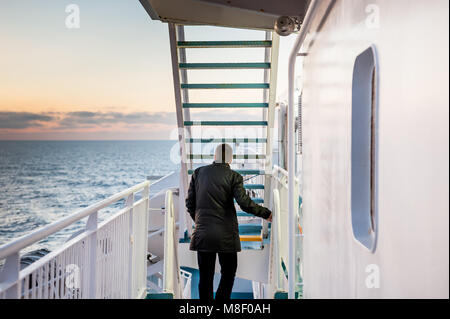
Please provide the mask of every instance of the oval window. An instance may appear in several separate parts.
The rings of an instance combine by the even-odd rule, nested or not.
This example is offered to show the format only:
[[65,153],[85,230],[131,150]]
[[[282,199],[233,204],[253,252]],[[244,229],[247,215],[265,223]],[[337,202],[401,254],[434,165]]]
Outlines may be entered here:
[[375,47],[371,46],[356,57],[353,72],[352,90],[351,131],[351,215],[353,234],[356,240],[369,250],[373,252],[375,249],[378,230],[377,201],[377,125],[378,103],[378,72],[377,59]]

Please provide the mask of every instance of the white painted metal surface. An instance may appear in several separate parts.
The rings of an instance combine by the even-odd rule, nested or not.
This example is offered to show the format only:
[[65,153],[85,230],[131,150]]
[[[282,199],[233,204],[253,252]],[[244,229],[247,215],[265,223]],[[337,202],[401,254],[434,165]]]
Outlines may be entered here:
[[[265,145],[266,156],[264,172],[269,172],[272,168],[273,163],[272,159],[273,155],[273,141],[275,132],[274,128],[275,116],[276,98],[277,82],[278,66],[279,44],[279,36],[275,32],[271,32],[272,46],[270,52],[270,60],[265,61],[271,63],[269,80],[270,88],[267,96],[266,89],[264,93],[265,97],[264,101],[269,103],[269,107],[267,111],[267,120],[268,124],[267,131],[267,142]],[[270,174],[266,174],[264,181],[265,189],[270,190],[271,186],[270,187],[271,179]],[[268,234],[268,223],[263,220],[263,234],[266,238]],[[270,195],[271,197],[270,191],[264,192],[264,202],[269,203]],[[266,83],[267,72],[265,72],[265,81]],[[267,34],[271,34],[268,31]],[[268,101],[265,99],[268,98]]]
[[[0,298],[42,299],[121,298],[141,298],[146,296],[146,289],[147,224],[149,199],[149,182],[145,182],[95,204],[0,247],[0,259],[7,259],[0,275]],[[21,250],[84,218],[88,217],[86,230],[63,245],[22,270],[19,270],[19,256]],[[127,199],[125,207],[103,222],[99,224],[97,220],[98,211],[123,199]],[[141,199],[135,200],[135,193],[141,193]]]
[[177,120],[179,151],[181,162],[179,189],[179,217],[181,222],[179,230],[179,238],[183,238],[186,229],[190,237],[192,234],[192,221],[185,207],[185,198],[187,197],[188,185],[188,169],[191,168],[191,163],[188,167],[186,135],[190,138],[189,129],[185,129],[184,122],[190,119],[190,115],[189,110],[185,111],[182,106],[182,102],[189,103],[188,89],[180,90],[182,81],[187,81],[187,70],[179,71],[179,62],[186,60],[185,49],[180,49],[181,61],[179,55],[179,50],[177,46],[178,36],[184,39],[184,30],[182,26],[177,26],[173,23],[169,23],[168,26],[170,42],[172,69]]
[[283,0],[283,6],[271,0],[263,0],[253,1],[243,0],[235,1],[181,0],[139,0],[152,19],[166,22],[177,23],[181,23],[187,25],[210,25],[231,27],[238,28],[244,28],[273,30],[276,19],[280,16],[295,14],[302,18],[307,1],[305,0]]
[[[322,1],[302,51],[308,54],[304,57],[303,96],[303,139],[304,258],[305,298],[448,298],[449,294],[449,107],[448,86],[449,54],[448,1],[440,0],[427,1],[385,0],[348,0],[344,1]],[[372,44],[377,47],[379,60],[378,193],[379,230],[376,250],[372,253],[354,239],[351,227],[351,156],[351,108],[353,66],[357,56]]]
[[185,299],[191,299],[192,278],[192,274],[191,273],[184,270],[180,269],[180,274],[183,281],[182,283],[183,287],[182,292],[182,298]]
[[271,242],[273,243],[271,246],[271,258],[269,268],[269,282],[272,289],[271,293],[273,298],[274,293],[278,291],[286,291],[287,289],[286,278],[283,273],[281,264],[282,258],[282,254],[285,253],[285,249],[282,249],[287,245],[283,245],[282,238],[281,215],[280,194],[278,189],[273,189],[273,206],[272,215],[273,217],[271,233]]
[[[270,282],[274,293],[277,291],[289,291],[289,284],[281,264],[289,265],[291,257],[294,260],[295,266],[293,271],[287,270],[288,279],[292,277],[294,289],[294,297],[295,295],[295,287],[297,268],[302,266],[297,261],[298,256],[301,262],[303,259],[295,254],[296,243],[295,232],[292,245],[294,246],[294,254],[290,255],[290,237],[289,230],[292,224],[294,224],[294,230],[298,225],[298,218],[291,221],[288,212],[289,207],[288,203],[289,189],[289,175],[287,171],[275,165],[272,174],[272,190],[273,196],[272,203],[274,218],[272,225],[271,241],[272,245],[271,250]],[[298,178],[294,178],[294,194],[296,194],[296,198],[294,198],[294,217],[298,216],[298,209],[299,205],[298,200],[300,184]],[[295,274],[290,277],[289,274]]]
[[176,231],[175,216],[172,191],[168,190],[166,193],[165,214],[164,243],[164,261],[163,284],[163,292],[172,294],[175,299],[182,298],[183,292],[178,261],[178,237]]

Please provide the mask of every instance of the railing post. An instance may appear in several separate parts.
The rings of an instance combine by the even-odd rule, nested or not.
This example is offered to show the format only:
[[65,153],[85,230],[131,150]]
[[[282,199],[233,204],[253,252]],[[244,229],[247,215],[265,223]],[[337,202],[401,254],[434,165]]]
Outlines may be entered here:
[[19,252],[15,252],[7,257],[4,265],[0,274],[0,284],[4,283],[9,284],[7,283],[16,282],[12,286],[7,289],[5,297],[8,299],[19,299],[19,274],[20,268],[19,264],[20,260]]
[[133,298],[132,294],[133,290],[133,271],[134,249],[134,239],[133,214],[134,192],[127,197],[125,207],[129,209],[129,243],[129,247],[128,251],[129,251],[128,274],[128,299],[129,299]]
[[89,286],[88,299],[95,299],[97,296],[97,240],[98,218],[98,211],[90,214],[86,225],[86,231],[91,232],[90,236],[89,255],[89,259],[90,263],[89,268]]
[[144,275],[145,280],[144,287],[146,287],[147,269],[147,262],[148,242],[147,238],[148,232],[149,217],[150,197],[150,184],[147,184],[147,185],[144,189],[142,197],[146,199],[145,220],[145,227],[144,225],[145,233],[145,237],[144,241],[145,253],[146,254],[144,259],[145,267],[144,266],[145,276]]
[[173,232],[172,223],[172,216],[173,212],[172,207],[172,191],[168,190],[166,193],[165,202],[165,220],[164,243],[164,258],[163,287],[163,291],[166,292],[174,293],[173,284],[173,277],[171,276],[173,272],[173,261],[171,257],[173,252],[172,241],[172,230]]

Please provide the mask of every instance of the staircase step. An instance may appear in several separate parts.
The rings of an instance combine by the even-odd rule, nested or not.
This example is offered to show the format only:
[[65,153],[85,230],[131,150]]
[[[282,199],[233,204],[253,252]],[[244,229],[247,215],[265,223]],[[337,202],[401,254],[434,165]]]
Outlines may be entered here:
[[[234,156],[233,154],[233,159],[265,159],[266,155],[264,154],[235,154]],[[212,154],[188,154],[187,157],[189,159],[214,159],[214,155]]]
[[146,299],[174,299],[172,293],[149,293],[146,295]]
[[233,171],[235,171],[240,174],[243,175],[265,175],[265,171],[264,170],[248,169],[237,169]]
[[265,121],[184,121],[184,125],[187,126],[196,126],[200,125],[205,126],[267,126],[269,122]]
[[248,62],[246,63],[179,63],[179,68],[182,69],[270,69],[270,63],[260,63]]
[[267,143],[267,138],[188,138],[186,141],[189,143]]
[[267,103],[183,103],[183,108],[268,108],[269,104]]
[[260,230],[261,232],[262,226],[259,224],[240,224],[239,227],[239,231],[240,235],[259,235]]
[[180,85],[182,89],[267,89],[271,86],[270,85],[269,83],[204,83],[196,84],[184,83]]
[[[263,203],[264,201],[264,199],[263,198],[255,197],[254,198],[250,198],[256,203]],[[236,199],[235,202],[236,204]]]
[[257,217],[254,215],[250,214],[243,211],[237,211],[237,216],[240,217]]
[[[288,292],[282,291],[276,291],[274,295],[274,299],[288,299]],[[302,294],[302,292],[300,291],[295,291],[295,299],[297,299],[301,298]]]
[[176,45],[180,48],[232,48],[253,47],[272,47],[272,41],[266,41],[254,40],[252,41],[178,41]]
[[[234,171],[242,175],[265,175],[265,171],[264,170],[260,170],[244,169],[235,169]],[[194,171],[195,170],[190,169],[189,171],[188,169],[188,174],[192,175]]]
[[263,242],[263,238],[262,235],[240,235],[240,241],[243,242]]
[[262,184],[244,184],[244,188],[247,189],[264,189],[264,185]]
[[231,299],[254,299],[253,292],[232,292],[230,298]]

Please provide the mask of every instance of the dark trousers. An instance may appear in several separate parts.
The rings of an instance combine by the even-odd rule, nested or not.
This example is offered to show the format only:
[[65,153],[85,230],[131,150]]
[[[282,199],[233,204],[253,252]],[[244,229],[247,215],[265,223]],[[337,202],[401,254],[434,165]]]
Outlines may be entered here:
[[[216,300],[228,300],[230,299],[237,268],[237,255],[236,251],[231,253],[217,253],[219,257],[219,261],[221,268],[221,277],[218,289],[216,293]],[[215,252],[199,252],[197,254],[198,263],[200,275],[199,286],[199,295],[201,300],[213,300],[213,285],[215,269],[216,256]]]

